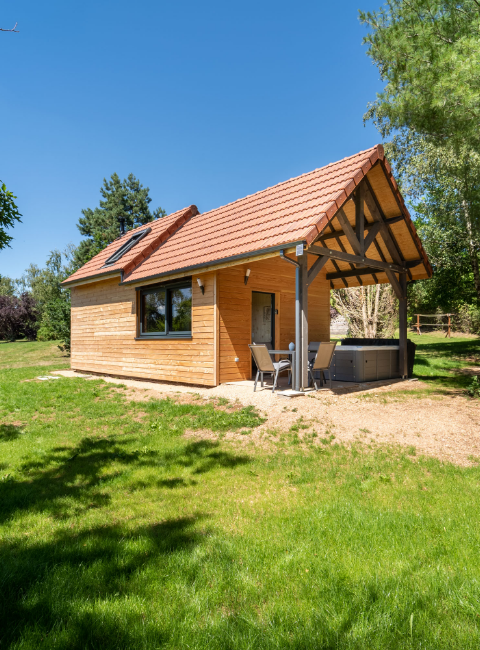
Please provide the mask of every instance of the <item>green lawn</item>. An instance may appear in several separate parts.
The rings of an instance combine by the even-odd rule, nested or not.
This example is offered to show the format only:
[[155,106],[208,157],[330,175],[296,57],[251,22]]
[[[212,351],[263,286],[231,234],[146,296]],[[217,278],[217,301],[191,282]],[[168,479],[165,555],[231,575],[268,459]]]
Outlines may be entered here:
[[472,376],[464,370],[480,366],[480,338],[454,337],[445,339],[443,332],[436,334],[424,334],[420,336],[409,332],[409,338],[417,344],[414,371],[414,376],[428,383],[432,391],[443,393],[453,390],[458,391],[463,391],[472,383]]
[[[387,648],[476,649],[480,644],[480,469],[459,467],[416,456],[414,450],[338,446],[326,435],[325,444],[300,446],[294,434],[285,433],[285,442],[272,454],[249,445],[249,431],[262,420],[251,410],[200,400],[181,405],[172,401],[129,402],[123,390],[99,380],[63,379],[40,382],[34,378],[67,363],[51,343],[0,343],[0,648],[123,649],[187,648],[200,649],[383,649]],[[470,355],[468,345],[478,346],[478,341],[448,343],[455,348],[438,348],[421,337],[429,372],[440,357]],[[218,440],[208,441],[184,436],[185,430],[216,430]],[[222,435],[229,429],[242,430],[246,445],[225,442]],[[46,364],[51,353],[51,365],[30,366],[31,361]]]

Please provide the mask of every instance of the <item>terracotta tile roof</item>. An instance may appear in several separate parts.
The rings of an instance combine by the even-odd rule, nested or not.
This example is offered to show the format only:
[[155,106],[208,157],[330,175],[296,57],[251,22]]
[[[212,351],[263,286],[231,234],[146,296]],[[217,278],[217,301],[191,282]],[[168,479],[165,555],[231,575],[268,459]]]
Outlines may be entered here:
[[[133,269],[176,231],[182,225],[198,212],[196,206],[190,206],[148,224],[129,231],[123,236],[118,238],[69,277],[65,282],[68,283],[121,271],[126,272]],[[152,231],[144,237],[140,242],[126,253],[114,264],[105,266],[106,260],[115,253],[134,233],[149,227]]]
[[[119,246],[118,239],[69,278],[68,282],[115,270],[122,270],[124,282],[134,282],[183,269],[205,265],[236,256],[302,241],[312,243],[328,222],[345,202],[356,186],[378,160],[385,161],[382,144],[369,149],[203,214],[198,214],[194,205],[150,224],[153,231],[114,265],[106,269],[102,268],[105,261]],[[405,218],[415,231],[405,207]],[[392,183],[391,169],[384,167]]]

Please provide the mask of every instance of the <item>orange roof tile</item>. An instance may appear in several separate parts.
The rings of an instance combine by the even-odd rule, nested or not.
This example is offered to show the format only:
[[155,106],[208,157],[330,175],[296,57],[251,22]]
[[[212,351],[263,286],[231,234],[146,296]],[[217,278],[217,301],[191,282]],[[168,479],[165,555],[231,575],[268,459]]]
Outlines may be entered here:
[[[369,149],[203,214],[197,212],[195,205],[148,224],[153,230],[114,265],[104,268],[105,260],[118,249],[120,240],[115,241],[70,277],[66,283],[121,270],[124,282],[134,282],[177,271],[206,265],[233,257],[303,241],[312,243],[377,160],[385,161],[382,144]],[[419,242],[407,211],[401,199],[402,208],[412,233]],[[391,169],[384,167],[392,183]],[[133,231],[129,231],[125,237],[130,237]],[[428,260],[421,249],[427,265]],[[399,195],[395,184],[393,188]]]
[[[129,231],[124,235],[118,238],[69,277],[64,283],[68,283],[103,275],[107,275],[117,272],[128,272],[129,269],[133,270],[137,265],[166,240],[184,223],[194,215],[199,213],[196,206],[191,206],[157,220]],[[138,244],[128,251],[114,264],[105,266],[106,260],[112,255],[135,233],[149,227],[151,230]]]

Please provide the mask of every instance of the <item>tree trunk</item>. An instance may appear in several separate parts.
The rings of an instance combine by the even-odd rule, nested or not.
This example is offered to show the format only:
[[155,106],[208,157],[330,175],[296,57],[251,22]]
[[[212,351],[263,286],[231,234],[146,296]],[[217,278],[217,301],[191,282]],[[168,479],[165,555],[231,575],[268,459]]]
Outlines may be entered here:
[[466,226],[468,237],[468,247],[469,255],[474,277],[474,283],[478,299],[480,300],[480,272],[477,247],[474,237],[472,223],[469,210],[466,202],[464,199],[463,204]]
[[360,287],[361,305],[362,311],[363,337],[368,337],[368,318],[366,300],[365,291],[364,287]]
[[375,289],[375,303],[373,315],[372,319],[373,325],[372,338],[376,338],[377,332],[379,303],[380,299],[381,285],[373,285],[371,288],[372,290]]

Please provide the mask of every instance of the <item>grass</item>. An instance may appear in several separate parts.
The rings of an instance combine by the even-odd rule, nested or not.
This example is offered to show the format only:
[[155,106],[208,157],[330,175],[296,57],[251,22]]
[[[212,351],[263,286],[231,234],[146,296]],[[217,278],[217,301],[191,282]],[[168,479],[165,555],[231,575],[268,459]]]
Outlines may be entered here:
[[[269,649],[478,648],[480,641],[480,527],[480,468],[462,468],[416,455],[415,449],[342,447],[326,432],[321,445],[308,447],[292,443],[297,432],[285,432],[292,442],[269,454],[248,444],[249,432],[262,421],[253,409],[192,399],[191,405],[170,401],[128,402],[122,389],[99,380],[63,379],[40,383],[34,378],[66,363],[50,345],[51,365],[30,366],[31,358],[48,364],[48,343],[0,344],[0,616],[0,647],[18,649],[208,648]],[[214,440],[186,437],[184,432],[207,429],[217,433]],[[222,437],[227,430],[240,430],[244,444],[227,443]],[[8,345],[8,363],[2,352]]]
[[428,392],[445,393],[452,390],[459,391],[465,391],[472,382],[472,376],[466,370],[480,366],[480,337],[457,337],[445,340],[443,333],[418,335],[409,332],[409,338],[417,344],[414,371],[414,376],[430,385]]

